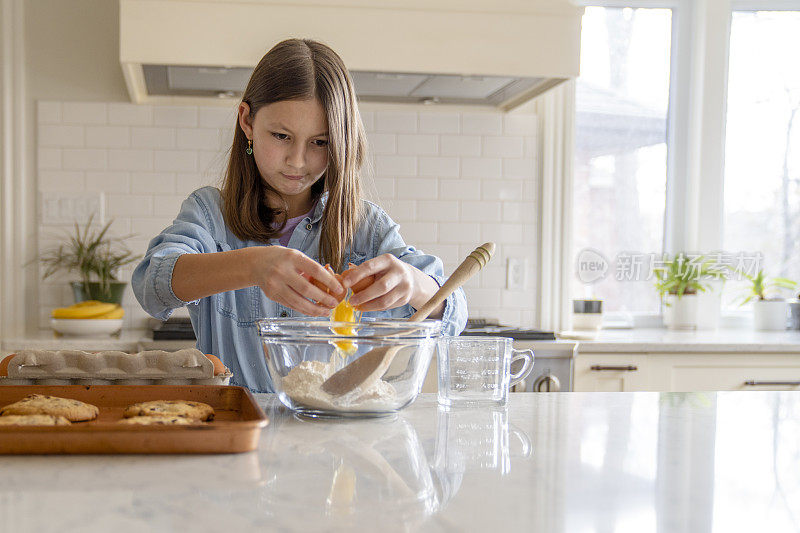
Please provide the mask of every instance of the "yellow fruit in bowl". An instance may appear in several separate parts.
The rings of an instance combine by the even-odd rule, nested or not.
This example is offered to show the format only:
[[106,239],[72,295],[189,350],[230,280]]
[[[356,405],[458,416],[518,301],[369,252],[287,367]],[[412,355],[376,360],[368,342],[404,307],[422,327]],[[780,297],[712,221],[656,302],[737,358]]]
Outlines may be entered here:
[[92,300],[77,303],[69,307],[52,309],[52,317],[58,319],[120,319],[124,317],[124,309],[118,304],[101,302]]

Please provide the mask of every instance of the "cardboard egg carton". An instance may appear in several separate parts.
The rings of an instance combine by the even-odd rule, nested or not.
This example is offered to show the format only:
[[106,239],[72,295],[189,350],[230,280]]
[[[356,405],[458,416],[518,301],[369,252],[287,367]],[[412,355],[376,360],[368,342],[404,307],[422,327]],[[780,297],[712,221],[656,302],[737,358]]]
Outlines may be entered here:
[[150,350],[132,354],[119,351],[105,351],[94,353],[77,350],[22,350],[9,360],[8,377],[0,378],[0,385],[101,385],[105,384],[118,385],[128,384],[135,385],[153,384],[172,385],[196,384],[227,385],[233,374],[226,368],[224,374],[214,375],[214,364],[198,349],[184,349],[173,352]]

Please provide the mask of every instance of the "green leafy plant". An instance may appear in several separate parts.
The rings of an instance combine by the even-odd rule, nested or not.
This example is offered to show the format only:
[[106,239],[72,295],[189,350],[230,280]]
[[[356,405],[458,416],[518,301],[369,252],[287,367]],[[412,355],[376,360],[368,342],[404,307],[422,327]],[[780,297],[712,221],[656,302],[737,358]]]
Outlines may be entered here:
[[92,229],[92,222],[95,215],[91,215],[82,229],[76,221],[74,234],[70,236],[68,242],[46,251],[37,259],[45,268],[42,278],[46,279],[59,271],[78,272],[84,285],[88,289],[89,282],[98,281],[101,285],[102,292],[110,293],[110,283],[117,280],[117,273],[120,268],[139,259],[142,255],[135,255],[123,245],[123,241],[131,236],[119,237],[111,237],[107,236],[112,220],[98,230]]
[[798,283],[789,279],[780,277],[767,277],[763,270],[759,270],[755,276],[750,275],[743,271],[738,270],[739,273],[750,282],[750,286],[739,305],[743,305],[754,299],[762,301],[767,299],[767,294],[776,292],[783,288],[793,290],[797,289]]
[[708,281],[715,279],[720,279],[724,276],[715,263],[701,255],[689,256],[682,252],[671,258],[665,255],[661,265],[653,268],[656,279],[656,287],[659,294],[663,297],[670,294],[680,297],[706,291],[709,287]]

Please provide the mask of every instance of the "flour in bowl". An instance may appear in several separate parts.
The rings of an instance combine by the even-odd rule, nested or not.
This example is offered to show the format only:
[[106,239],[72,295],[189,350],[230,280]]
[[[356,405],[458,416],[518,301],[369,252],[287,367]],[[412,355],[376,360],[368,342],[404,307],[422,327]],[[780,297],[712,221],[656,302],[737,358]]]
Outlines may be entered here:
[[304,361],[290,370],[286,377],[282,381],[282,386],[285,393],[295,402],[312,408],[335,411],[367,411],[392,409],[396,399],[396,392],[394,386],[382,379],[361,393],[356,392],[356,396],[349,394],[342,397],[334,397],[322,390],[321,385],[334,372],[333,365],[315,361]]

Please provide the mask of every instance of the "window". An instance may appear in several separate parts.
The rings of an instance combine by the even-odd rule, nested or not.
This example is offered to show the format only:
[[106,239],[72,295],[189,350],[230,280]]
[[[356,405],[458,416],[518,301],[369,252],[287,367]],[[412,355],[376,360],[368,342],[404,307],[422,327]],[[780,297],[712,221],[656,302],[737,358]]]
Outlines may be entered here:
[[635,314],[655,314],[660,312],[660,303],[652,279],[648,279],[650,260],[662,253],[664,243],[667,172],[667,130],[670,83],[672,9],[647,8],[587,7],[582,21],[581,70],[576,89],[575,172],[573,214],[573,248],[576,266],[582,257],[600,254],[608,264],[608,271],[601,277],[576,275],[571,289],[573,297],[597,297],[604,299],[604,311],[625,311]]
[[[758,251],[763,255],[761,265],[769,276],[781,276],[800,281],[800,67],[794,51],[800,50],[800,12],[772,11],[734,11],[731,22],[724,184],[724,249],[729,252]],[[723,300],[731,310],[741,291],[732,283]]]

